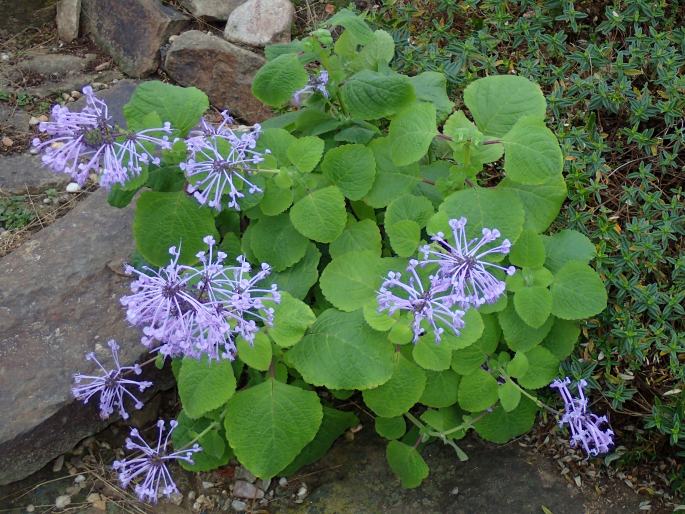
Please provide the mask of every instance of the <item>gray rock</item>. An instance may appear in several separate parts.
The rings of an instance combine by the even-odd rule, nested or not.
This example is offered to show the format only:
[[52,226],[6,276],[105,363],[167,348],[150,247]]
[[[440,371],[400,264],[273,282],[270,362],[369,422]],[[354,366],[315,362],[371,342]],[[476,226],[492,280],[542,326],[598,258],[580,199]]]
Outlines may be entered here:
[[264,492],[256,487],[254,484],[241,480],[237,480],[234,484],[233,491],[233,495],[240,498],[251,499],[260,499],[264,497]]
[[246,0],[181,0],[182,5],[188,9],[195,17],[211,20],[227,20],[232,11]]
[[[123,113],[123,107],[130,99],[135,89],[139,83],[139,81],[128,79],[124,79],[118,81],[109,88],[96,91],[96,96],[107,103],[109,113],[112,118],[112,121],[122,126],[126,125],[125,119]],[[70,110],[80,111],[86,106],[86,97],[82,97],[70,106]]]
[[39,27],[53,20],[55,15],[55,6],[56,0],[4,0],[0,2],[0,12],[3,14],[0,17],[0,31],[4,31],[10,33],[17,33],[32,27]]
[[[119,275],[118,270],[133,248],[131,233],[132,208],[118,210],[107,205],[105,190],[99,190],[77,205],[75,209],[43,230],[16,250],[0,260],[0,410],[3,420],[0,424],[0,485],[15,481],[39,469],[52,459],[74,447],[78,441],[100,430],[116,418],[104,421],[99,418],[96,401],[86,406],[73,400],[70,391],[73,372],[93,373],[96,365],[83,359],[86,352],[93,351],[108,364],[112,361],[105,344],[110,338],[119,341],[122,364],[130,364],[141,356],[140,333],[126,322],[119,298],[129,290],[130,278]],[[153,366],[147,366],[146,373],[156,374]]]
[[20,194],[30,193],[35,194],[42,192],[50,188],[63,189],[71,180],[66,174],[54,173],[43,167],[40,156],[27,154],[19,154],[0,157],[0,191],[5,193]]
[[221,38],[199,31],[188,31],[176,38],[171,45],[165,58],[164,69],[172,79],[184,86],[195,86],[207,93],[212,103],[220,109],[229,109],[231,113],[250,123],[259,122],[271,115],[271,111],[252,95],[251,86],[255,73],[266,62],[262,56],[229,43]]
[[98,46],[111,55],[123,72],[130,76],[139,77],[149,75],[157,70],[160,60],[160,48],[171,35],[181,32],[191,22],[188,18],[170,7],[161,4],[160,0],[82,0],[82,32],[89,34]]
[[11,128],[19,132],[27,132],[29,128],[30,115],[24,111],[15,107],[2,104],[0,104],[0,133],[3,133],[7,128]]
[[58,36],[60,40],[69,43],[78,37],[81,5],[81,0],[60,0],[57,5],[57,13],[56,20]]
[[224,36],[227,40],[237,43],[260,47],[275,43],[289,42],[291,38],[291,26],[294,20],[294,5],[288,0],[249,0],[235,9],[229,17],[225,29]]
[[69,54],[41,53],[36,53],[18,64],[18,68],[24,72],[30,72],[54,79],[75,75],[83,71],[92,61],[96,57],[93,53],[86,57],[81,57]]

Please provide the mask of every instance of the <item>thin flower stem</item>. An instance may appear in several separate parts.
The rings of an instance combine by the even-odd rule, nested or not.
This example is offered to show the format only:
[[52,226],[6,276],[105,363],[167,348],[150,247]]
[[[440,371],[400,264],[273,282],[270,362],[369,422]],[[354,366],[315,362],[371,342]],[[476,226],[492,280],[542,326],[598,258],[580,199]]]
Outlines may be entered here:
[[501,367],[499,371],[502,377],[517,388],[520,392],[522,394],[534,402],[538,406],[557,416],[561,414],[560,412],[550,407],[540,400],[526,391],[526,390],[521,387],[513,380],[506,373]]
[[191,447],[203,437],[208,433],[218,427],[219,427],[220,423],[219,421],[214,421],[208,425],[205,429],[192,439],[192,440],[182,447],[177,449],[177,451],[181,451]]

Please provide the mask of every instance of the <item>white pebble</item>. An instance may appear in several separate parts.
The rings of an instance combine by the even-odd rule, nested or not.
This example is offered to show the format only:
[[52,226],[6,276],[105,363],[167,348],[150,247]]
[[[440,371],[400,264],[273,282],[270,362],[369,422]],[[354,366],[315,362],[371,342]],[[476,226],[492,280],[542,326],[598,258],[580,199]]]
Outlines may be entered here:
[[81,474],[80,474],[79,475],[78,474],[74,480],[76,484],[81,483],[85,481],[85,476]]
[[234,511],[239,512],[243,512],[247,510],[247,504],[244,502],[240,500],[235,499],[231,502],[231,506]]
[[215,487],[215,484],[211,482],[206,481],[202,481],[202,485],[203,489],[210,489]]
[[75,193],[79,191],[80,191],[81,187],[78,183],[72,182],[66,186],[66,192],[71,193]]
[[302,485],[297,492],[297,497],[300,498],[304,498],[307,494],[308,490],[306,486],[307,485]]
[[31,116],[29,120],[29,125],[32,126],[38,125],[40,122],[40,121],[37,117],[33,116]]
[[77,99],[81,97],[82,95],[80,91],[74,90],[75,91],[71,91],[71,97]]
[[10,54],[6,53],[2,53],[1,55],[0,53],[0,60],[5,61],[11,60],[10,59]]
[[281,487],[285,487],[288,483],[288,481],[286,477],[281,477],[278,482],[279,486]]
[[194,491],[190,491],[187,496],[188,500],[194,500],[196,496],[196,493]]
[[65,457],[64,459],[64,455],[60,455],[54,462],[52,467],[52,471],[55,472],[59,472],[63,468]]
[[30,513],[34,512],[35,510],[35,508],[33,504],[29,504],[26,508],[26,511]]
[[178,37],[178,35],[171,35],[168,40],[171,43],[175,41]]
[[57,497],[55,501],[55,507],[59,509],[63,509],[64,508],[71,503],[71,497],[68,495],[62,495],[58,497]]

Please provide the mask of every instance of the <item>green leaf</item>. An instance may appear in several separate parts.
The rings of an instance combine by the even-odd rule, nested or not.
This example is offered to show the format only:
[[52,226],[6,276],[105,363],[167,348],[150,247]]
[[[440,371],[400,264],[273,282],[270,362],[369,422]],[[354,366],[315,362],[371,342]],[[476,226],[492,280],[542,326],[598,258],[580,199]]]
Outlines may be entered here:
[[514,245],[513,245],[509,254],[509,260],[514,266],[537,268],[543,266],[545,259],[545,249],[542,237],[538,234],[530,230],[524,230]]
[[464,327],[460,330],[460,334],[457,336],[450,332],[443,333],[443,344],[454,350],[463,349],[475,343],[483,335],[485,326],[481,314],[475,309],[467,309],[463,317]]
[[378,289],[392,262],[388,259],[380,259],[374,251],[362,251],[346,253],[332,260],[323,271],[320,280],[320,287],[325,297],[337,308],[344,311],[353,311],[361,308],[376,297]]
[[517,240],[523,229],[524,217],[523,208],[517,196],[509,191],[486,188],[475,187],[455,192],[448,196],[428,224],[428,231],[432,234],[441,231],[445,233],[452,233],[447,222],[451,219],[457,219],[463,216],[468,220],[466,228],[468,238],[482,237],[482,228],[497,228],[501,233],[503,238],[509,239],[512,243]]
[[376,388],[363,391],[363,399],[367,406],[378,416],[387,417],[399,416],[408,411],[420,398],[424,390],[426,382],[426,374],[422,369],[396,352],[394,358],[395,362],[393,374],[388,381]]
[[487,414],[476,422],[474,428],[476,432],[482,439],[499,444],[503,444],[512,439],[529,431],[534,424],[537,411],[537,407],[530,399],[523,397],[517,407],[512,412],[506,412],[501,406],[497,406],[493,411]]
[[527,373],[529,367],[529,363],[525,353],[521,352],[516,352],[514,358],[506,365],[506,370],[509,375],[517,378],[523,376]]
[[429,474],[429,469],[424,460],[415,448],[398,441],[390,441],[386,451],[386,455],[389,465],[393,472],[401,481],[402,487],[407,488],[417,488]]
[[266,334],[260,331],[256,335],[253,345],[241,337],[237,338],[236,345],[238,352],[238,357],[248,366],[257,370],[264,371],[268,371],[272,358],[272,348],[270,339]]
[[300,261],[304,256],[307,250],[308,242],[294,227],[288,214],[284,213],[277,216],[261,218],[254,226],[251,239],[251,248],[255,256],[259,261],[267,263],[272,266],[275,271],[282,271]]
[[412,357],[417,364],[426,370],[441,371],[449,369],[452,357],[452,349],[444,344],[437,344],[433,341],[432,334],[425,334],[412,348]]
[[535,328],[539,328],[543,326],[547,320],[551,312],[552,304],[552,296],[549,290],[545,287],[534,286],[525,288],[519,291],[514,294],[514,302],[515,311],[523,321],[531,327]]
[[216,239],[220,238],[214,224],[214,218],[210,209],[202,206],[183,192],[166,193],[146,191],[141,193],[137,203],[133,224],[133,230],[137,249],[146,261],[156,266],[166,266],[170,260],[169,248],[173,246],[180,250],[179,263],[190,264],[197,260],[195,255],[201,250],[206,250],[206,244],[201,240],[209,234]]
[[538,346],[527,352],[526,356],[528,360],[529,366],[528,370],[525,375],[518,377],[518,381],[521,386],[528,389],[536,389],[547,386],[558,375],[560,362],[557,357],[544,347]]
[[444,124],[443,130],[444,134],[453,140],[448,144],[453,150],[453,156],[455,160],[463,166],[480,165],[497,161],[501,158],[504,152],[504,148],[501,143],[493,144],[483,144],[487,141],[493,141],[492,137],[482,134],[473,123],[466,116],[463,111],[459,110],[451,115]]
[[179,131],[181,136],[185,136],[191,128],[197,125],[201,117],[209,107],[209,102],[205,93],[194,87],[181,87],[158,81],[147,81],[138,85],[131,98],[123,109],[128,128],[134,130],[144,129],[144,119],[150,113],[155,112],[162,121],[170,122],[172,128]]
[[328,151],[324,157],[321,166],[324,175],[340,188],[345,196],[353,200],[358,200],[368,193],[374,183],[376,166],[373,153],[368,147],[358,144],[348,144],[339,146]]
[[324,148],[324,141],[316,136],[307,136],[300,138],[287,148],[287,156],[291,163],[297,167],[300,172],[307,173],[312,171],[319,162],[323,154]]
[[572,352],[580,334],[580,329],[577,322],[560,319],[556,318],[549,333],[543,341],[542,345],[552,353],[559,359],[562,360],[569,356]]
[[447,407],[457,402],[458,389],[461,377],[451,370],[444,371],[426,371],[426,385],[419,402],[424,405],[436,408]]
[[280,107],[289,102],[295,92],[305,86],[308,80],[308,74],[296,54],[283,54],[268,62],[256,73],[252,83],[252,91],[255,97],[267,105],[274,107]]
[[422,228],[427,224],[434,212],[432,203],[425,197],[408,194],[400,197],[392,201],[387,208],[385,215],[385,225],[391,225],[403,220],[410,220],[414,221]]
[[546,127],[542,121],[526,117],[520,119],[514,126],[503,138],[505,150],[504,169],[508,177],[516,182],[524,184],[542,184],[549,181],[563,172],[563,156],[558,142],[553,132]]
[[236,382],[230,360],[221,360],[208,362],[206,358],[199,360],[191,358],[184,358],[178,379],[178,391],[184,410],[189,417],[196,419],[211,411],[220,407],[234,394],[236,387]]
[[286,354],[287,363],[296,368],[307,382],[316,386],[324,386],[330,389],[368,389],[379,386],[390,379],[394,370],[393,349],[383,333],[372,330],[365,322],[361,310],[348,313],[330,309],[322,313],[304,338]]
[[414,254],[420,242],[421,228],[417,223],[411,220],[402,220],[390,225],[386,224],[385,229],[388,235],[392,247],[396,254],[402,257],[408,257]]
[[315,322],[316,317],[309,306],[303,302],[295,298],[286,292],[281,292],[281,301],[274,306],[274,319],[273,326],[267,329],[269,334],[276,344],[282,347],[289,347],[294,345],[301,340],[307,329]]
[[606,308],[607,302],[607,293],[600,276],[588,265],[578,261],[569,261],[560,268],[555,275],[551,286],[552,302],[552,314],[560,318],[573,320],[587,318],[598,314]]
[[519,184],[505,177],[495,188],[513,191],[522,203],[525,213],[524,228],[540,233],[546,231],[556,218],[567,195],[566,185],[563,176],[557,175],[544,183],[535,185]]
[[378,71],[388,65],[394,56],[395,46],[392,36],[383,30],[376,30],[373,34],[373,38],[365,44],[361,51],[357,53],[350,66],[354,70],[369,69],[374,71]]
[[505,339],[509,348],[515,351],[526,351],[541,343],[544,338],[549,332],[553,323],[553,317],[548,317],[544,324],[538,328],[534,328],[530,326],[520,318],[516,311],[512,301],[504,310],[498,313],[498,317]]
[[430,102],[435,106],[439,118],[443,119],[452,111],[454,104],[449,98],[447,94],[447,79],[443,73],[432,71],[427,71],[409,78],[415,90],[417,99],[424,102]]
[[[408,317],[399,317],[399,320],[396,321],[390,329],[388,333],[388,340],[392,343],[398,345],[403,345],[407,344],[413,340],[413,333]],[[398,312],[397,312],[392,314],[400,316]],[[369,319],[365,313],[365,319]],[[382,313],[387,316],[387,312]],[[388,317],[388,319],[393,320],[393,318]]]
[[500,403],[505,412],[512,412],[519,405],[521,398],[521,392],[512,381],[507,381],[504,383],[499,385],[497,392]]
[[323,415],[322,408],[316,393],[285,384],[273,379],[269,379],[260,384],[240,391],[228,402],[225,423],[227,437],[239,461],[254,475],[267,480],[276,475],[288,465],[316,435],[321,423]]
[[321,256],[320,252],[313,243],[309,243],[304,257],[295,265],[281,272],[274,272],[265,278],[265,287],[272,284],[276,284],[280,292],[287,292],[296,298],[301,300],[305,298],[311,288],[317,281],[319,276],[318,271],[318,266]]
[[402,167],[395,165],[392,159],[392,154],[388,137],[374,139],[369,145],[374,154],[376,165],[376,177],[371,189],[364,200],[370,206],[376,208],[385,207],[395,199],[410,191],[420,182],[419,175],[419,164],[415,163]]
[[478,369],[473,373],[462,377],[459,387],[458,394],[458,400],[461,408],[470,412],[481,412],[496,403],[498,399],[498,384],[494,377],[484,370]]
[[219,433],[219,429],[209,431],[198,440],[194,439],[207,428],[212,422],[209,418],[192,419],[182,410],[177,419],[178,424],[172,433],[172,444],[175,449],[187,447],[193,442],[198,442],[203,450],[193,454],[193,465],[179,459],[179,464],[185,469],[191,471],[209,471],[227,464],[232,454],[227,446],[225,438]]
[[367,144],[376,136],[377,132],[368,128],[363,127],[356,125],[342,129],[334,135],[334,141],[363,144]]
[[406,423],[403,416],[389,418],[377,417],[375,419],[375,429],[378,434],[383,437],[390,440],[398,439],[404,435],[406,431]]
[[590,240],[584,235],[574,230],[563,230],[551,236],[542,236],[546,250],[547,257],[545,263],[545,267],[556,274],[568,261],[579,261],[586,264],[590,262],[596,255],[596,251],[594,246]]
[[375,299],[364,305],[363,310],[364,319],[373,329],[382,332],[386,332],[392,328],[396,324],[399,317],[399,312],[395,312],[392,316],[388,315],[387,311],[379,312],[377,300]]
[[263,197],[259,204],[260,209],[266,216],[275,216],[285,211],[292,204],[293,198],[293,191],[289,188],[281,188],[273,180],[266,183]]
[[291,164],[288,155],[289,148],[297,144],[298,139],[285,129],[277,128],[269,128],[262,131],[257,143],[257,150],[263,152],[268,149],[273,157],[275,157],[280,165],[284,165]]
[[436,121],[436,109],[432,104],[423,102],[416,102],[398,113],[390,122],[388,138],[392,153],[393,162],[399,166],[407,165],[419,160],[426,154],[433,139],[437,134]]
[[471,113],[480,131],[495,136],[502,136],[508,132],[522,116],[530,116],[540,121],[544,120],[546,109],[546,102],[540,87],[536,84],[523,77],[511,75],[496,75],[479,79],[470,83],[464,91],[464,103]]
[[342,102],[353,119],[372,120],[390,116],[401,110],[412,102],[415,97],[414,89],[407,77],[400,75],[389,75],[368,70],[364,70],[357,73],[345,81],[340,89],[340,95]]
[[368,251],[374,252],[379,258],[381,254],[381,238],[380,231],[375,222],[369,219],[365,219],[347,226],[341,235],[330,244],[329,248],[329,252],[332,258],[335,259],[349,252]]
[[353,12],[345,8],[339,10],[336,14],[325,21],[325,26],[334,27],[343,26],[353,39],[356,44],[367,44],[373,39],[374,33],[364,21],[364,20]]
[[461,375],[468,375],[480,368],[487,356],[493,353],[497,348],[501,335],[501,330],[496,317],[493,315],[482,315],[483,332],[479,339],[474,343],[465,348],[454,351],[452,355],[451,368],[457,373]]
[[292,463],[278,474],[286,476],[290,476],[301,468],[317,461],[324,456],[336,440],[348,429],[360,423],[355,413],[342,411],[324,406],[323,409],[323,418],[319,429],[315,437],[301,452]]
[[330,186],[309,193],[298,201],[290,210],[290,219],[297,230],[303,235],[317,242],[328,243],[333,241],[339,237],[345,228],[347,217],[344,196],[336,186]]
[[137,190],[126,190],[122,188],[119,184],[114,184],[108,193],[107,200],[112,207],[121,208],[128,206],[137,193]]
[[[463,424],[463,412],[458,406],[454,405],[446,408],[441,408],[437,410],[429,409],[422,413],[420,418],[433,429],[439,432],[447,432]],[[453,431],[446,435],[447,438],[457,440],[462,439],[466,434],[465,430],[462,429]]]

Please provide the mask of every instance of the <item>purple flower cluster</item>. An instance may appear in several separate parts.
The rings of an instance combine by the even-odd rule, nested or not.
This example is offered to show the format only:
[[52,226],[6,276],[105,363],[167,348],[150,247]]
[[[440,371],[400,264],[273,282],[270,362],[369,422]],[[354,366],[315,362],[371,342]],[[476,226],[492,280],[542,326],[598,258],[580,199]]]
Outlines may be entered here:
[[601,428],[604,424],[608,425],[608,420],[606,416],[598,416],[588,411],[588,401],[584,394],[584,388],[588,385],[584,379],[577,382],[579,398],[574,398],[568,388],[572,381],[568,377],[563,380],[556,380],[549,386],[558,390],[564,402],[564,413],[560,422],[561,426],[568,425],[571,435],[570,443],[572,447],[581,446],[588,456],[595,456],[608,452],[613,444],[613,432],[609,427]]
[[490,270],[500,270],[511,276],[516,272],[514,266],[503,267],[485,260],[487,256],[495,254],[507,255],[511,248],[511,243],[506,239],[496,246],[490,246],[502,236],[497,229],[483,228],[481,238],[467,239],[466,232],[467,219],[463,218],[450,220],[449,225],[452,230],[454,244],[447,243],[444,233],[439,232],[431,238],[435,245],[425,245],[421,249],[424,259],[422,265],[435,264],[439,265],[439,275],[445,280],[449,281],[456,300],[464,309],[470,306],[478,307],[486,303],[494,303],[504,292],[506,287],[505,282],[495,277]]
[[189,448],[167,453],[170,436],[178,423],[172,420],[168,431],[165,436],[165,424],[163,420],[157,421],[158,435],[156,446],[152,447],[142,438],[138,430],[133,427],[125,444],[126,449],[138,452],[132,457],[127,459],[114,461],[113,466],[123,487],[128,487],[131,483],[135,482],[134,490],[140,500],[156,503],[160,494],[168,497],[179,491],[167,467],[168,463],[175,460],[193,464],[192,455],[203,450],[197,443]]
[[136,409],[142,408],[143,404],[129,389],[137,388],[141,392],[153,384],[148,381],[141,381],[125,377],[130,374],[141,375],[142,369],[137,363],[133,366],[121,366],[118,353],[119,346],[115,340],[109,340],[108,345],[112,353],[115,367],[110,370],[104,367],[92,352],[86,355],[86,360],[94,361],[100,369],[101,375],[85,375],[78,373],[74,375],[74,384],[72,391],[75,398],[86,403],[95,395],[99,395],[100,409],[100,415],[102,419],[108,418],[116,408],[123,419],[128,419],[129,415],[124,408],[124,401],[126,397],[132,400]]
[[254,150],[262,128],[257,124],[251,130],[238,134],[230,126],[234,121],[225,110],[222,114],[222,122],[216,126],[209,123],[203,117],[199,129],[192,132],[186,142],[190,155],[188,160],[180,165],[189,181],[187,191],[192,194],[199,203],[220,210],[222,206],[222,196],[228,195],[227,207],[240,210],[239,199],[245,196],[245,189],[250,195],[263,190],[248,178],[256,173],[255,165],[263,161],[263,154]]
[[39,130],[51,137],[43,142],[40,138],[33,139],[33,146],[43,153],[42,162],[53,171],[68,174],[82,186],[91,172],[99,174],[101,186],[110,187],[115,184],[123,184],[141,173],[144,165],[160,163],[156,154],[158,150],[172,148],[168,138],[172,131],[169,123],[164,123],[163,127],[136,131],[126,131],[115,125],[110,117],[106,103],[95,96],[91,87],[87,86],[82,90],[86,100],[86,107],[80,112],[71,112],[67,107],[55,105],[52,110],[52,120],[39,124]]
[[196,254],[201,263],[199,268],[179,264],[180,251],[175,247],[168,249],[172,259],[168,265],[157,270],[147,267],[140,271],[128,265],[127,272],[138,276],[131,286],[133,294],[122,297],[121,302],[127,309],[127,318],[130,323],[143,328],[142,342],[148,348],[157,350],[164,355],[173,357],[184,356],[199,358],[206,354],[210,359],[234,359],[236,352],[234,338],[239,335],[252,344],[258,328],[258,321],[270,326],[273,322],[274,309],[265,305],[264,301],[279,302],[280,296],[275,285],[263,289],[257,284],[270,274],[270,266],[262,264],[260,271],[251,276],[251,266],[243,256],[237,257],[237,266],[227,266],[223,263],[227,255],[215,248],[216,242],[210,235],[202,239],[208,246],[208,251]]
[[[449,220],[455,244],[448,243],[443,233],[439,232],[432,239],[435,244],[422,246],[423,260],[411,260],[407,270],[409,274],[408,282],[402,282],[400,273],[390,272],[382,284],[377,297],[380,312],[387,311],[391,314],[398,310],[411,312],[413,319],[412,327],[415,344],[426,328],[433,329],[435,341],[439,343],[446,326],[457,336],[464,325],[463,318],[465,310],[472,307],[476,308],[485,303],[494,303],[505,291],[505,283],[494,276],[489,270],[500,270],[510,275],[515,272],[514,266],[502,267],[484,259],[494,253],[507,254],[512,244],[506,239],[498,246],[490,245],[500,237],[499,230],[483,228],[481,239],[467,240],[465,228],[467,222],[465,218]],[[417,272],[417,267],[423,268],[430,265],[437,265],[437,271],[423,280]],[[422,327],[423,320],[427,321],[428,327]]]
[[326,69],[322,69],[317,76],[311,76],[306,86],[293,94],[292,102],[296,107],[300,107],[304,96],[318,92],[326,98],[329,98],[329,93],[327,89],[327,85],[329,80],[329,75]]

